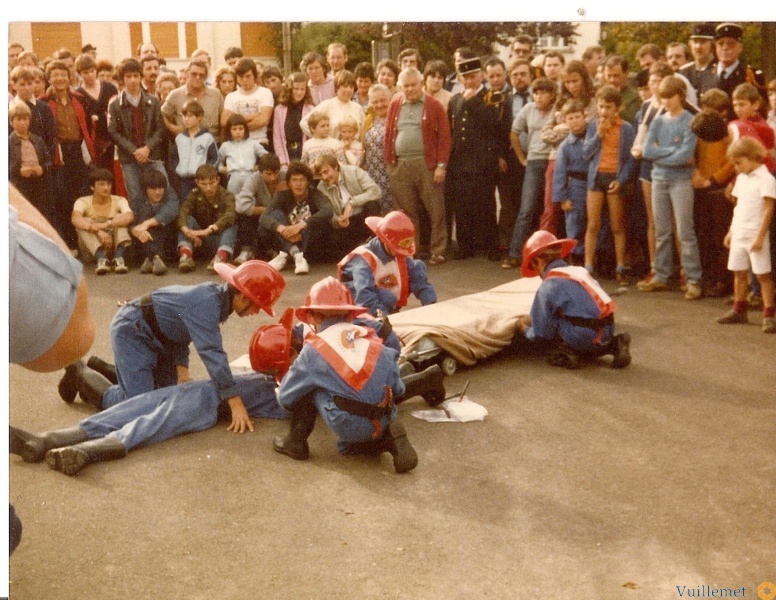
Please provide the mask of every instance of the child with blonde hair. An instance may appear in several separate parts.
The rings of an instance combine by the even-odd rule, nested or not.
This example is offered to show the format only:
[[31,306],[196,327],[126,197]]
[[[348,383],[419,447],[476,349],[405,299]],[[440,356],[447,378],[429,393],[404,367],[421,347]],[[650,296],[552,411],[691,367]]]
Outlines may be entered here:
[[361,166],[364,156],[364,146],[358,139],[359,129],[357,120],[351,116],[345,116],[339,124],[339,138],[343,145],[343,149],[347,163],[354,166]]
[[348,164],[345,156],[343,144],[341,140],[329,137],[330,123],[329,117],[325,113],[316,110],[309,114],[308,121],[308,126],[313,136],[306,140],[303,145],[302,150],[301,162],[313,169],[319,157],[326,154],[334,155],[341,164]]
[[774,285],[770,233],[776,197],[776,180],[764,164],[768,149],[753,137],[742,137],[731,144],[727,153],[738,173],[732,192],[736,203],[730,228],[724,243],[730,250],[727,268],[734,273],[734,304],[732,310],[716,320],[721,324],[738,324],[748,322],[747,309],[747,295],[749,288],[748,275],[750,268],[760,284],[763,306],[762,332],[767,333],[776,333],[776,321],[774,317]]

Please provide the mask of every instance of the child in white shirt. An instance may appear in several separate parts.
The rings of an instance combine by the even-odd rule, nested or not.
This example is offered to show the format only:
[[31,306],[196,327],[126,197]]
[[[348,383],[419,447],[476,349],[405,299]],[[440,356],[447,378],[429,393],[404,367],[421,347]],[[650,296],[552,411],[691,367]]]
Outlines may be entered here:
[[754,137],[741,137],[730,145],[726,153],[738,172],[732,192],[736,204],[730,229],[725,238],[725,245],[729,248],[728,269],[734,272],[734,308],[716,321],[722,324],[747,323],[747,293],[749,289],[748,274],[750,268],[760,283],[763,305],[762,332],[767,333],[776,333],[776,321],[774,317],[774,280],[772,268],[771,242],[769,233],[773,217],[776,198],[776,180],[763,163],[768,150]]
[[304,142],[302,150],[301,162],[313,169],[319,157],[326,154],[330,154],[336,157],[341,164],[348,164],[345,156],[343,144],[341,140],[329,137],[329,118],[324,114],[318,111],[313,111],[308,118],[308,125],[313,136]]

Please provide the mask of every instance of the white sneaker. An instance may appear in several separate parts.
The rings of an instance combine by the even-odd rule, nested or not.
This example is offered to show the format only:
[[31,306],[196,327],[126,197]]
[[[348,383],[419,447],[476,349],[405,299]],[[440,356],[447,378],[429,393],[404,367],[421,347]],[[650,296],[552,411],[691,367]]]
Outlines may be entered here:
[[295,263],[295,274],[305,274],[309,273],[309,266],[306,260],[301,252],[294,257]]
[[238,266],[256,257],[253,252],[249,250],[244,250],[240,252],[240,253],[234,261],[234,264]]
[[285,267],[287,262],[288,255],[285,251],[280,251],[277,256],[268,262],[269,265],[278,271],[282,271]]

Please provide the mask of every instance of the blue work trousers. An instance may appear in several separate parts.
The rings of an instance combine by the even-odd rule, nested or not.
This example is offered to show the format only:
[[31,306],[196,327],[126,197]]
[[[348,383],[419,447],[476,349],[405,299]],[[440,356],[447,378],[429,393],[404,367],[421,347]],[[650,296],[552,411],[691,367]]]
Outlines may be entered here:
[[[113,436],[118,439],[128,451],[139,446],[154,444],[179,435],[209,429],[216,424],[221,401],[215,385],[211,380],[201,380],[155,390],[142,394],[89,417],[78,424],[91,439]],[[257,373],[235,375],[238,392],[250,416],[256,418],[286,419],[290,414],[278,403],[275,391],[276,384],[271,377]]]
[[113,319],[110,330],[111,340],[118,380],[118,384],[110,387],[103,395],[103,407],[107,409],[125,400],[155,389],[177,384],[177,374],[173,352],[156,337],[143,317],[138,300],[119,308]]

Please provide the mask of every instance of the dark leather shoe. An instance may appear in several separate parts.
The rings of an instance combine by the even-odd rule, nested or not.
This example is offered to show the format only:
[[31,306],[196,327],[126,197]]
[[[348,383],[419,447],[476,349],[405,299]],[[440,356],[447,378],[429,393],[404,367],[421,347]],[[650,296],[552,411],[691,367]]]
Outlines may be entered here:
[[402,423],[397,419],[390,424],[386,433],[388,440],[388,449],[393,457],[394,466],[396,473],[402,473],[409,472],[417,466],[418,462],[418,458],[417,454],[406,435],[406,431]]
[[273,447],[275,451],[290,457],[296,460],[307,460],[309,457],[309,446],[307,440],[293,440],[291,435],[284,437],[276,437],[274,440]]
[[113,384],[117,386],[118,382],[115,364],[114,365],[96,356],[91,356],[86,363],[87,367],[91,368],[99,373],[109,380]]
[[631,356],[629,350],[629,346],[631,339],[629,333],[624,333],[615,336],[615,342],[616,346],[612,363],[612,368],[623,368],[628,366],[631,362]]
[[85,367],[80,371],[78,378],[78,390],[80,398],[85,402],[92,405],[99,410],[103,409],[102,401],[102,397],[104,393],[111,385],[110,381],[96,370]]
[[49,450],[46,454],[46,461],[50,468],[58,470],[67,475],[72,476],[78,473],[89,464],[120,459],[125,457],[127,453],[125,446],[115,437],[104,437],[61,448]]
[[67,403],[72,403],[75,401],[78,391],[79,372],[84,368],[84,363],[79,360],[65,368],[65,374],[60,380],[58,386],[58,391],[61,398]]
[[578,355],[566,349],[556,349],[550,356],[548,361],[550,365],[561,367],[572,370],[579,369],[581,366]]
[[70,427],[43,433],[39,435],[33,434],[11,426],[9,434],[9,449],[10,453],[18,455],[26,462],[34,463],[43,461],[47,451],[53,449],[77,444],[88,440],[86,433],[79,427]]

